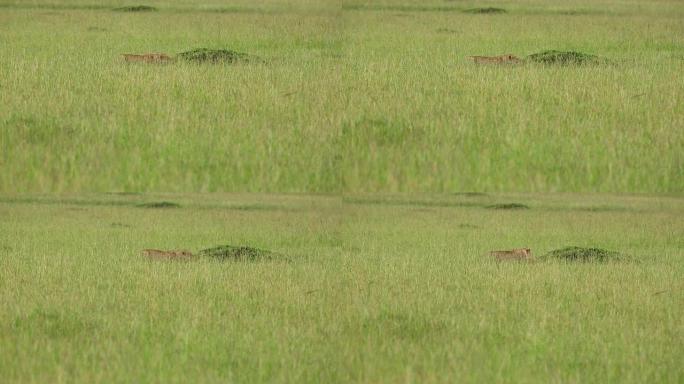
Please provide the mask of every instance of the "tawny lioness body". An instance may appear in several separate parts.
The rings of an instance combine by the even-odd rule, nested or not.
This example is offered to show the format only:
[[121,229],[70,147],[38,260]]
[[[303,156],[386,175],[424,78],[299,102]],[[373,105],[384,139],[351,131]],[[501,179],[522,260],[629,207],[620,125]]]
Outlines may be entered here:
[[173,61],[173,58],[172,58],[166,54],[162,53],[148,53],[146,54],[122,54],[126,62],[133,62],[156,63],[168,63]]
[[521,248],[517,249],[496,251],[491,251],[490,255],[495,257],[499,261],[507,261],[511,260],[522,261],[533,261],[534,258],[530,249],[528,248]]
[[153,260],[187,260],[192,259],[194,255],[190,251],[182,250],[173,250],[169,251],[153,249],[145,249],[141,252],[144,257]]
[[469,59],[473,60],[477,64],[515,64],[523,62],[519,58],[511,54],[507,54],[503,55],[490,57],[486,56],[469,56]]

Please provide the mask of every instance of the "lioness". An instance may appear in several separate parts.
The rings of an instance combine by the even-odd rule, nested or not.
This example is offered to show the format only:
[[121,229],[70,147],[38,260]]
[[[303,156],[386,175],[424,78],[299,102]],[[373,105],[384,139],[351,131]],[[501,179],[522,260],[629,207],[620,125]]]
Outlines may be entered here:
[[163,53],[149,53],[147,54],[122,54],[126,62],[133,62],[156,63],[168,63],[173,61],[173,58]]
[[534,258],[529,248],[521,248],[519,249],[506,250],[498,251],[491,251],[489,255],[496,257],[497,261],[507,261],[511,260],[520,261],[533,261]]
[[153,260],[187,260],[191,259],[194,255],[189,251],[184,250],[176,251],[168,251],[153,249],[145,249],[141,252],[144,257]]
[[471,56],[467,57],[473,60],[477,64],[516,64],[521,62],[521,59],[511,54],[505,54],[505,55],[489,57],[487,56]]

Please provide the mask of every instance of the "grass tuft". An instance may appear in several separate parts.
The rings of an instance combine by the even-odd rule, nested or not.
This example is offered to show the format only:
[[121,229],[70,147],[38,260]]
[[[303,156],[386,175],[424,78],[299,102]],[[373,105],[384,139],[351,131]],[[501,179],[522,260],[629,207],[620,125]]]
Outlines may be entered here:
[[176,203],[164,201],[160,202],[153,202],[143,203],[136,205],[137,207],[142,208],[180,208],[180,205]]
[[137,6],[128,6],[115,8],[113,9],[114,11],[123,12],[144,12],[157,11],[157,8],[151,6],[143,5],[139,5]]
[[572,246],[552,251],[541,257],[545,259],[553,258],[571,262],[601,262],[618,261],[622,260],[626,257],[618,252],[597,248],[586,248],[574,246]]
[[467,9],[463,11],[464,13],[479,14],[497,14],[508,13],[505,9],[493,7],[486,7],[482,8],[475,8]]
[[514,203],[503,203],[501,204],[495,204],[484,207],[490,209],[505,210],[528,209],[529,209],[529,206],[525,205],[526,204]]
[[527,60],[544,64],[559,64],[563,65],[572,64],[587,64],[596,63],[600,60],[597,56],[580,52],[570,51],[565,51],[548,50],[533,54],[527,56]]
[[200,256],[210,257],[222,261],[250,261],[269,260],[273,258],[274,254],[273,252],[259,249],[247,246],[241,246],[224,245],[206,249],[199,251]]
[[199,48],[177,54],[182,59],[188,61],[202,63],[233,63],[250,61],[251,57],[245,53],[237,52],[232,50],[218,49]]

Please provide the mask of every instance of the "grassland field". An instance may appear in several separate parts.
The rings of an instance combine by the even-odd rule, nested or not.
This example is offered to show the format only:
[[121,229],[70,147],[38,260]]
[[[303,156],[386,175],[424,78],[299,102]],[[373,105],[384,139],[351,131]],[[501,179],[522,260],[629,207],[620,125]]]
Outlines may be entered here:
[[[0,1],[0,192],[11,193],[139,191],[214,192],[218,191],[333,193],[384,192],[440,193],[464,191],[681,193],[684,189],[684,76],[684,5],[678,1],[504,1],[500,2],[438,1],[419,2],[399,1],[233,1],[227,2],[147,1],[157,12],[116,12],[111,9],[131,3],[53,0],[13,1]],[[120,53],[164,52],[174,54],[198,47],[230,49],[262,57],[266,63],[233,65],[132,65],[124,63]],[[512,53],[521,57],[547,49],[580,51],[605,57],[611,64],[584,66],[527,65],[510,67],[473,65],[466,56]],[[468,8],[498,6],[509,13],[486,15],[464,13]]]
[[[684,378],[681,357],[684,353],[684,221],[684,201],[680,198],[629,196],[548,194],[446,195],[347,195],[344,199],[305,195],[206,194],[124,195],[96,194],[57,196],[50,194],[0,198],[0,371],[0,377],[5,383],[84,382],[235,382],[344,383],[348,382],[465,383],[680,383]],[[630,260],[606,263],[573,263],[551,260],[534,263],[497,263],[486,255],[489,250],[528,246],[538,255],[569,245],[600,247],[630,254]],[[198,250],[222,244],[241,244],[277,252],[283,257],[255,262],[220,262],[205,258],[188,262],[150,262],[139,255],[143,248]],[[525,210],[488,210],[490,204],[515,201],[530,206]],[[160,209],[140,208],[140,202],[172,201],[181,207]]]
[[[0,383],[684,383],[684,105],[684,2],[667,0],[380,1],[246,0],[224,1],[153,0],[137,3],[113,0],[0,0]],[[140,256],[145,248],[198,250],[225,244],[275,251],[273,259],[222,262],[205,257],[186,262],[153,262]],[[122,53],[165,52],[172,55],[200,47],[237,50],[262,59],[233,64],[175,62],[165,65],[123,62]],[[579,51],[602,57],[601,63],[582,65],[475,65],[466,56],[512,54],[522,57],[548,49]],[[540,256],[566,246],[593,247],[621,252],[622,260],[607,262],[569,262]],[[539,260],[533,263],[497,263],[487,253],[492,250],[530,247]],[[152,12],[122,12],[114,8],[142,4],[157,8]],[[466,12],[477,7],[501,7],[506,13],[480,14]]]

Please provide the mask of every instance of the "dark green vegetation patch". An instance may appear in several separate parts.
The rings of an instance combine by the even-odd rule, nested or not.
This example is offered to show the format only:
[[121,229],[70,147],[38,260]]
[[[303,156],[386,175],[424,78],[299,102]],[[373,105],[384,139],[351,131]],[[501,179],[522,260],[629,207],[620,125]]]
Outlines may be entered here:
[[463,12],[467,13],[476,14],[499,14],[508,12],[505,9],[493,7],[486,7],[484,8],[473,8],[464,10]]
[[394,338],[402,340],[414,340],[437,339],[441,338],[448,329],[447,325],[444,321],[437,319],[405,313],[384,311],[377,315],[364,319],[361,324],[362,329],[367,333],[373,335],[390,335]]
[[53,310],[38,309],[27,315],[17,317],[11,325],[14,332],[29,332],[33,335],[51,338],[69,338],[92,332],[96,329],[95,324],[86,321],[74,313],[64,312],[60,312]]
[[140,192],[106,192],[104,193],[108,195],[127,196],[133,196],[142,195],[142,193]]
[[199,251],[199,255],[205,257],[210,257],[222,261],[250,261],[269,260],[271,259],[276,255],[272,252],[268,251],[246,246],[239,246],[224,245],[206,249]]
[[125,224],[126,223],[113,222],[115,223],[111,223],[111,227],[118,228],[131,228],[131,225]]
[[566,51],[547,50],[527,56],[526,60],[544,64],[559,64],[563,65],[570,64],[587,64],[596,63],[599,61],[597,56],[580,52]]
[[210,63],[232,63],[252,61],[255,59],[249,55],[231,50],[199,48],[177,54],[178,57],[184,60],[192,62],[203,63],[207,62]]
[[581,206],[573,209],[578,211],[593,212],[626,212],[635,209],[631,209],[627,207],[622,206],[600,205],[595,206]]
[[542,259],[548,259],[552,258],[572,262],[598,262],[619,261],[625,259],[624,255],[614,251],[610,251],[599,248],[586,248],[574,246],[570,246],[552,251],[543,256]]
[[112,9],[115,11],[124,12],[144,12],[157,11],[157,8],[150,6],[143,5],[139,5],[137,6],[128,6],[116,8]]
[[180,206],[179,204],[171,202],[163,201],[161,202],[151,202],[138,204],[137,207],[144,208],[179,208]]
[[514,203],[504,203],[500,204],[495,204],[486,206],[486,208],[491,209],[510,210],[525,209],[529,209],[529,206],[525,205],[526,204]]
[[581,9],[577,9],[573,10],[563,10],[557,11],[557,14],[562,15],[567,15],[572,16],[583,15],[598,14],[601,12],[596,11]]
[[453,201],[427,200],[409,200],[395,199],[373,198],[360,198],[346,197],[341,200],[345,203],[356,204],[379,205],[409,206],[426,207],[474,207],[481,206],[481,204],[474,202]]
[[455,192],[452,194],[457,196],[472,197],[482,197],[487,196],[487,194],[482,192]]
[[459,228],[462,229],[477,229],[481,228],[479,226],[467,223],[462,223],[456,226]]
[[352,4],[348,5],[343,5],[341,10],[350,11],[386,11],[409,12],[453,12],[460,11],[460,8],[449,6],[437,6],[429,5],[425,6],[421,5],[383,5],[361,4]]

